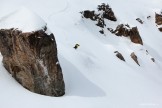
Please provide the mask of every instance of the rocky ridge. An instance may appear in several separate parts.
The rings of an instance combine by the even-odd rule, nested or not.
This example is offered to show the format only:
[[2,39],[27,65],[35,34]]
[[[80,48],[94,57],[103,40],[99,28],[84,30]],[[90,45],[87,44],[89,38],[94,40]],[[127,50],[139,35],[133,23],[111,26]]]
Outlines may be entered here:
[[[100,28],[99,33],[104,34],[102,35],[106,36],[108,35],[104,32],[108,32],[107,31],[115,35],[115,36],[126,37],[132,41],[130,42],[132,42],[136,44],[144,45],[143,41],[137,26],[133,27],[132,27],[128,24],[120,24],[117,22],[118,20],[114,13],[112,9],[108,4],[104,3],[100,4],[102,5],[98,5],[97,10],[89,11],[91,10],[86,10],[81,12],[82,16],[83,19],[87,20],[91,19],[90,20],[96,23],[96,27],[97,26]],[[133,52],[129,55],[131,55],[131,60],[132,58],[134,62],[135,61],[140,67],[140,62],[139,64],[137,55]],[[124,56],[123,58],[122,53],[120,53],[117,51],[113,52],[116,53],[116,57],[120,59],[121,60],[125,61]],[[156,22],[158,25],[162,23],[161,15],[156,14]],[[111,28],[111,25],[106,25],[108,24],[104,22],[113,22],[117,24],[117,25],[115,29]],[[136,18],[136,22],[137,20],[140,24],[144,24],[144,20],[143,22],[141,18]],[[150,58],[151,61],[154,62],[155,62],[155,59]],[[149,19],[151,16],[147,18]],[[161,28],[158,29],[161,30]],[[149,51],[145,50],[147,51],[146,53]],[[147,53],[146,56],[148,55]]]

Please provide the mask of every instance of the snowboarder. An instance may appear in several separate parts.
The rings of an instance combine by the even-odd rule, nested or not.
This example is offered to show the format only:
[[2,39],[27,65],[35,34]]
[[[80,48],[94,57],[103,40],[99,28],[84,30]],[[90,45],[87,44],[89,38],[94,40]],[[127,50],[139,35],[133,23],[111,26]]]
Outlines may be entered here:
[[76,45],[72,48],[76,49],[81,45],[77,44],[74,44]]

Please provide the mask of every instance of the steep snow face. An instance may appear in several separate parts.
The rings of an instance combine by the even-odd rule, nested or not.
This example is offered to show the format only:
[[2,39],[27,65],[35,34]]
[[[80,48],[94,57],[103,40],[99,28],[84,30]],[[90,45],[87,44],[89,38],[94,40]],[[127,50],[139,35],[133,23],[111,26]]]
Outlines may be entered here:
[[[0,5],[0,17],[23,5],[30,9],[35,11],[39,15],[47,22],[51,30],[55,35],[58,48],[59,60],[63,71],[66,87],[66,95],[61,98],[56,98],[46,97],[34,94],[25,90],[11,78],[1,64],[0,67],[0,108],[15,108],[19,107],[28,108],[46,108],[44,107],[53,108],[55,107],[60,108],[124,108],[162,108],[162,56],[161,52],[162,42],[162,33],[157,30],[154,17],[156,12],[160,12],[161,8],[162,0],[104,0],[45,0],[4,0]],[[132,43],[129,39],[122,37],[118,37],[106,31],[106,36],[102,35],[98,32],[99,28],[95,26],[95,23],[89,20],[82,19],[79,12],[87,9],[91,10],[95,10],[97,6],[103,2],[109,4],[113,10],[118,20],[117,22],[105,21],[107,26],[115,29],[118,24],[128,24],[132,27],[137,26],[144,44],[143,46]],[[139,66],[131,59],[130,55],[133,51],[138,57],[139,62],[141,66]],[[121,61],[115,56],[114,51],[119,51],[125,58],[126,62]],[[141,19],[145,22],[142,24],[136,21],[136,17]],[[81,45],[77,50],[73,48],[76,43]],[[151,57],[155,58],[155,63],[151,61]],[[148,20],[147,16],[151,16]],[[146,52],[147,49],[149,53]]]
[[46,23],[37,15],[33,12],[24,7],[20,8],[19,10],[17,10],[14,12],[0,19],[0,29],[6,29],[15,28],[20,30],[24,32],[28,32],[35,31],[42,29],[43,29],[44,26],[46,26]]

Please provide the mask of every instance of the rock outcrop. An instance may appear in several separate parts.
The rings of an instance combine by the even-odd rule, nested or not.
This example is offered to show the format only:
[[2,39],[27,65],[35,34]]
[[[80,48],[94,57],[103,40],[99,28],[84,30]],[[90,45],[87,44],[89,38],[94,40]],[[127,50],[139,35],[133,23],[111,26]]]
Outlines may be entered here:
[[143,45],[143,42],[140,35],[137,27],[132,27],[132,28],[128,25],[121,24],[116,27],[116,30],[113,31],[113,30],[110,31],[110,29],[108,29],[109,31],[115,34],[115,35],[120,36],[130,37],[131,41],[134,43]]
[[107,5],[104,3],[100,4],[102,5],[98,5],[98,9],[97,7],[98,11],[96,11],[92,10],[94,11],[86,10],[80,13],[82,14],[84,18],[89,18],[94,21],[98,20],[102,20],[100,19],[104,20],[104,18],[112,21],[117,21],[117,19],[114,14],[114,13],[111,8],[107,3]]
[[113,21],[117,21],[117,18],[116,18],[112,9],[108,4],[103,3],[100,5],[98,5],[98,11],[101,12],[102,11],[103,12],[102,17],[109,20]]
[[107,5],[104,3],[103,2],[100,6],[99,4],[97,9],[99,10],[94,11],[96,10],[90,11],[91,10],[86,10],[82,12],[81,11],[82,17],[82,18],[91,19],[93,21],[95,21],[97,26],[101,28],[102,29],[98,31],[102,34],[104,34],[103,28],[104,28],[106,27],[105,20],[116,21],[117,21],[117,19],[114,14],[113,10],[111,8],[107,3]]
[[138,58],[135,54],[134,52],[132,53],[130,54],[132,55],[130,55],[133,60],[140,66],[139,61],[138,63]]
[[3,64],[6,69],[22,86],[31,91],[39,94],[51,96],[60,96],[64,95],[65,91],[65,86],[63,78],[62,72],[57,56],[57,48],[55,40],[53,34],[47,35],[44,30],[39,30],[34,32],[30,32],[24,33],[21,31],[14,29],[1,29],[0,32],[0,50],[3,57]]
[[116,53],[116,58],[117,56],[120,60],[125,61],[124,56],[123,58],[122,54],[117,51],[113,52]]
[[[162,26],[162,14],[159,14],[155,13],[155,22],[157,25],[158,26]],[[158,27],[159,31],[161,31],[162,33],[162,27]]]

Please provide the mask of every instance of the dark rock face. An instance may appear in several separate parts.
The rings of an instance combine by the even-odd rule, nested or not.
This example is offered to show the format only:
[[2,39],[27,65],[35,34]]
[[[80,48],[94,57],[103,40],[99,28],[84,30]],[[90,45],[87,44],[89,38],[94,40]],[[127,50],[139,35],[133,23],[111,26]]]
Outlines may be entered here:
[[117,19],[114,14],[114,13],[108,4],[107,5],[104,3],[100,4],[102,5],[98,5],[98,11],[103,11],[103,16],[102,14],[103,18],[113,21],[117,21]]
[[4,66],[8,71],[22,86],[31,91],[39,94],[51,96],[60,96],[64,95],[65,91],[65,87],[62,72],[57,56],[57,49],[55,40],[53,34],[47,35],[44,30],[35,31],[35,32],[26,33],[22,33],[21,31],[13,29],[1,29],[0,32],[0,50],[3,56],[3,62]]
[[144,22],[139,18],[136,19],[139,23],[143,24]]
[[138,63],[138,58],[135,54],[134,52],[132,53],[130,54],[132,55],[130,55],[133,60],[140,66],[139,61]]
[[162,25],[162,15],[160,14],[155,13],[155,23],[158,25]]
[[86,10],[80,13],[82,14],[84,18],[89,18],[94,21],[98,20],[102,20],[100,19],[104,20],[104,18],[112,21],[117,21],[117,19],[114,14],[114,13],[108,4],[107,5],[104,3],[100,4],[102,5],[98,5],[98,12],[94,11]]
[[138,30],[137,27],[130,28],[130,26],[129,25],[125,25],[121,24],[122,25],[118,25],[115,31],[110,31],[113,33],[118,36],[121,36],[130,37],[131,41],[134,43],[143,45],[143,42],[141,38]]
[[117,56],[120,60],[125,61],[124,56],[123,58],[122,54],[117,51],[113,52],[116,53],[116,58]]
[[[162,25],[162,14],[159,14],[155,13],[155,23],[158,25]],[[161,27],[159,28],[158,28],[161,33],[162,31],[162,27]]]

